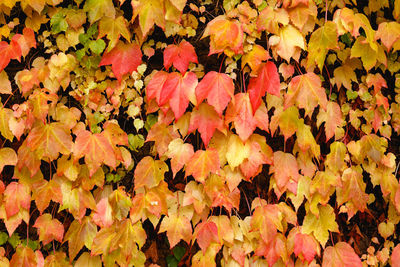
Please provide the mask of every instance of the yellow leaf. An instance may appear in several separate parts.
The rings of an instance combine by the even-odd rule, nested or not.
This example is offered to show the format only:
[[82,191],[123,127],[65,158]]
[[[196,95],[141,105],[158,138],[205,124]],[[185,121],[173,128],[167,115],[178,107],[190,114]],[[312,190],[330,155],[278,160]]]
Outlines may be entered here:
[[228,145],[226,155],[227,160],[232,170],[236,167],[240,165],[244,160],[250,156],[250,146],[245,144],[239,137],[238,135],[234,134],[233,134],[229,136]]
[[289,25],[285,26],[279,30],[279,42],[276,47],[276,51],[278,55],[290,63],[290,58],[293,58],[298,61],[300,49],[305,49],[305,41],[303,36],[298,29],[293,26],[289,24]]
[[119,16],[119,17],[115,19],[108,17],[104,17],[100,20],[99,27],[99,34],[98,38],[101,38],[106,35],[110,42],[109,43],[107,50],[108,51],[109,51],[116,46],[121,34],[129,43],[131,40],[131,36],[126,24],[126,20],[123,16]]

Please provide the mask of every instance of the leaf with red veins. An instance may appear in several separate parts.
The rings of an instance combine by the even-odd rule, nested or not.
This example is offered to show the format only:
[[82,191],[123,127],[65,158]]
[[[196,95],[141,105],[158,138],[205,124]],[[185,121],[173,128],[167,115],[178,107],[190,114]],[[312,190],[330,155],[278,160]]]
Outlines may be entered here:
[[259,69],[257,77],[252,77],[249,82],[248,89],[251,104],[252,104],[253,111],[256,111],[261,104],[263,95],[264,97],[267,92],[280,97],[280,80],[278,71],[276,66],[273,61],[269,61],[262,64]]
[[168,145],[169,145],[171,141],[179,137],[179,135],[177,131],[173,129],[173,127],[168,125],[164,123],[155,123],[157,124],[153,125],[149,132],[147,137],[146,142],[150,141],[154,141],[157,152],[160,156],[164,155],[168,149]]
[[274,154],[274,161],[273,165],[274,173],[275,180],[278,187],[281,192],[286,187],[290,180],[298,181],[299,177],[299,170],[298,165],[296,159],[293,155],[289,153],[285,153],[281,151],[275,151]]
[[173,172],[173,176],[175,177],[176,173],[183,168],[188,161],[190,160],[194,153],[194,150],[192,144],[188,143],[184,143],[184,142],[181,138],[177,138],[172,141],[168,146],[167,156],[172,159],[171,160],[171,168]]
[[190,220],[184,215],[177,213],[175,213],[165,217],[162,221],[160,228],[159,233],[167,231],[168,240],[170,244],[171,249],[177,245],[181,239],[189,243],[192,237],[192,228]]
[[196,96],[198,104],[207,98],[207,103],[213,106],[217,113],[222,117],[222,113],[234,95],[234,84],[232,79],[227,74],[223,73],[219,73],[214,71],[210,71],[205,75],[196,88]]
[[219,243],[218,231],[218,227],[217,226],[214,222],[210,221],[206,221],[199,223],[196,227],[193,235],[196,239],[198,244],[200,247],[204,255],[211,242]]
[[[198,83],[198,79],[196,75],[192,72],[188,72],[183,76],[178,74],[178,79],[175,87],[173,91],[169,100],[169,104],[174,114],[177,121],[185,112],[189,104],[190,98],[194,97],[194,92],[196,87]],[[168,79],[165,84],[165,87],[169,87],[170,79]],[[172,84],[176,84],[173,81]]]
[[340,127],[343,122],[343,119],[341,109],[339,105],[335,102],[328,101],[326,112],[325,110],[320,110],[317,116],[317,122],[318,128],[324,121],[325,123],[325,131],[326,141],[327,141],[332,138],[335,134],[335,132],[336,128]]
[[120,41],[110,52],[104,53],[100,62],[98,66],[112,65],[112,70],[115,76],[120,83],[123,75],[137,70],[137,67],[141,64],[142,60],[142,53],[140,47],[136,44],[126,44]]
[[244,34],[240,22],[237,20],[233,20],[229,19],[224,15],[220,15],[208,23],[206,28],[202,37],[203,38],[210,36],[210,50],[209,55],[224,52],[228,55],[239,54],[243,54],[243,38]]
[[103,133],[97,133],[93,134],[86,130],[81,130],[76,134],[77,136],[74,146],[74,156],[78,159],[85,156],[85,162],[88,166],[89,170],[89,175],[92,176],[103,163],[115,169],[117,164],[115,154],[112,146],[109,141]]
[[223,121],[217,113],[213,107],[206,103],[201,103],[198,108],[194,109],[191,115],[188,132],[192,132],[197,129],[200,134],[205,146],[207,147],[210,140],[214,133],[216,129],[223,131],[224,129]]
[[256,44],[252,47],[251,51],[243,55],[242,60],[242,69],[244,68],[246,64],[250,66],[252,73],[251,71],[252,76],[256,75],[258,73],[259,69],[262,65],[262,61],[268,60],[270,57],[268,51],[263,48],[262,46]]
[[21,51],[21,55],[24,57],[28,54],[31,48],[36,48],[36,42],[35,35],[33,30],[29,28],[24,28],[23,30],[23,34],[15,34],[12,39],[14,41],[19,45]]
[[322,262],[322,267],[332,267],[336,266],[349,267],[363,267],[361,260],[352,247],[348,243],[342,242],[338,242],[334,247],[330,246],[325,249]]
[[11,44],[6,43],[8,42],[3,41],[1,42],[0,43],[0,71],[2,71],[9,63],[11,59],[20,59],[21,55],[21,49],[19,45],[16,41],[11,41]]
[[315,108],[320,105],[325,111],[328,103],[326,95],[325,90],[321,85],[321,78],[314,73],[305,73],[307,74],[299,75],[293,78],[289,84],[287,93],[285,97],[284,107],[285,109],[295,104],[300,108],[305,108],[305,116],[311,116]]
[[168,167],[164,161],[158,160],[154,160],[151,156],[146,156],[138,163],[135,170],[134,175],[135,190],[141,187],[145,186],[149,189],[157,186],[164,178],[164,174],[168,171]]
[[256,122],[253,116],[252,107],[250,102],[249,93],[237,93],[234,98],[229,104],[226,112],[225,119],[225,123],[226,125],[233,122],[237,134],[238,134],[242,141],[246,141],[256,128]]
[[47,213],[38,217],[33,227],[37,228],[39,233],[39,240],[42,241],[43,245],[45,245],[49,243],[53,240],[58,240],[56,241],[62,242],[64,234],[64,227],[62,223],[56,219],[52,219],[52,216],[48,213]]
[[179,45],[169,45],[165,48],[164,53],[164,66],[167,71],[172,65],[181,73],[185,73],[189,66],[189,62],[198,63],[197,55],[193,46],[187,41],[183,40]]
[[199,150],[195,152],[195,153],[186,165],[186,176],[192,175],[197,181],[203,183],[210,173],[217,173],[220,169],[218,150],[210,148],[206,150]]
[[6,188],[4,192],[5,211],[6,211],[7,218],[9,218],[19,212],[21,208],[25,209],[29,211],[31,199],[31,193],[30,188],[26,185],[21,183],[15,182],[11,182]]

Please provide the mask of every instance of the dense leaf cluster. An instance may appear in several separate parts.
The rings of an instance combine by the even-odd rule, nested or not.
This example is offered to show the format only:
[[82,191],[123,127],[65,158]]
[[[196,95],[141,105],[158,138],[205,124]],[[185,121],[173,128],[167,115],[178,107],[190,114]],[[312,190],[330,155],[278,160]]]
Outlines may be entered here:
[[400,186],[398,180],[400,135],[400,0],[223,0],[2,0],[0,4],[0,139],[0,266],[208,266],[400,266]]

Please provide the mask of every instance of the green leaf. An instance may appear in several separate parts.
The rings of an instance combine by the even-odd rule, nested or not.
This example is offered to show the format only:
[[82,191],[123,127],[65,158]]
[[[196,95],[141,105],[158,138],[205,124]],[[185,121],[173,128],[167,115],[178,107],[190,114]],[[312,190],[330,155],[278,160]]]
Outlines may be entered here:
[[68,24],[65,18],[65,16],[64,12],[59,12],[52,16],[50,23],[52,32],[56,34],[63,31],[65,32],[68,28]]
[[99,55],[104,51],[106,45],[103,39],[99,39],[95,41],[90,41],[89,46],[90,49],[94,54]]
[[84,33],[80,34],[78,38],[79,38],[79,42],[85,46],[86,46],[87,42],[90,40],[90,36],[87,34],[82,34]]
[[169,254],[166,258],[167,264],[168,267],[177,267],[179,262],[178,261],[174,256],[170,255]]
[[144,138],[141,134],[137,135],[129,134],[128,137],[129,148],[133,151],[137,151],[137,149],[141,148],[144,144]]
[[0,246],[4,245],[7,241],[8,239],[8,234],[5,232],[0,232]]
[[28,239],[28,247],[29,247],[33,250],[35,251],[36,250],[39,248],[39,242],[36,240],[34,240]]
[[15,233],[9,238],[8,237],[8,242],[14,249],[23,242],[21,240],[19,234]]
[[180,261],[184,255],[186,250],[184,247],[179,246],[175,246],[173,250],[173,253],[175,257],[178,261]]
[[145,124],[145,128],[148,132],[152,126],[158,121],[158,117],[155,115],[151,114],[150,113],[147,117]]

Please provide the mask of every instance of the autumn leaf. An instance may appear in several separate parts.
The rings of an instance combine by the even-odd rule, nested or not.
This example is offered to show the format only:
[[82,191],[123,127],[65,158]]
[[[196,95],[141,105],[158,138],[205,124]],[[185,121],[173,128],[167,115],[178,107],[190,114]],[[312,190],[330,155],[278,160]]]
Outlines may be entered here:
[[393,45],[396,41],[400,39],[400,25],[399,23],[394,21],[389,21],[391,22],[384,22],[380,23],[377,31],[376,32],[375,38],[376,40],[380,39],[382,43],[383,44],[384,44],[388,52],[390,51]]
[[361,260],[354,250],[348,243],[344,242],[338,242],[334,247],[330,246],[325,249],[322,262],[322,267],[331,267],[341,265],[339,266],[348,267],[352,266],[359,267],[363,266]]
[[399,244],[395,246],[392,252],[390,260],[392,265],[393,266],[398,267],[400,264],[400,246]]
[[277,36],[279,37],[279,41],[276,46],[276,50],[277,54],[288,62],[290,62],[290,58],[295,58],[293,59],[298,60],[301,49],[305,49],[305,41],[303,36],[298,29],[289,24],[279,29]]
[[241,61],[241,65],[242,69],[244,68],[246,64],[250,66],[251,70],[252,70],[251,73],[253,76],[257,76],[257,72],[258,73],[261,66],[263,66],[261,63],[266,60],[270,59],[270,57],[268,51],[266,50],[261,46],[257,44],[255,44],[250,51],[244,54]]
[[159,232],[167,232],[167,235],[171,250],[177,244],[178,244],[181,239],[189,243],[192,237],[192,227],[189,219],[184,215],[177,213],[165,217],[162,221]]
[[109,202],[107,197],[103,197],[97,204],[96,207],[96,211],[93,215],[93,222],[95,223],[102,228],[111,226],[113,223],[112,208]]
[[0,149],[0,173],[2,172],[5,165],[11,165],[15,166],[17,164],[18,160],[16,152],[11,148],[5,147]]
[[52,216],[48,213],[42,215],[37,218],[33,227],[37,228],[39,233],[39,240],[42,241],[43,245],[45,245],[49,243],[53,240],[58,240],[56,241],[62,242],[64,233],[64,227],[61,223],[61,222],[56,219],[52,219]]
[[168,146],[167,156],[172,159],[171,160],[171,168],[173,172],[173,176],[175,177],[176,173],[184,167],[189,160],[190,160],[194,153],[194,150],[192,144],[188,143],[184,143],[184,142],[181,138],[177,138],[172,141],[171,142]]
[[131,2],[133,10],[132,21],[139,17],[139,24],[142,34],[142,36],[146,36],[154,25],[155,24],[161,28],[165,30],[165,19],[164,0],[132,0]]
[[69,257],[73,260],[75,257],[84,245],[89,249],[92,247],[93,240],[96,235],[97,231],[97,226],[91,221],[89,217],[84,217],[82,221],[80,222],[76,220],[73,221],[70,226],[64,237],[64,242],[68,240],[68,245]]
[[206,28],[202,37],[203,38],[210,36],[210,50],[209,55],[224,52],[227,56],[232,56],[235,54],[243,54],[243,38],[244,34],[241,26],[238,20],[232,20],[228,18],[224,15],[220,15],[208,23]]
[[291,179],[292,180],[297,181],[299,178],[299,174],[298,165],[296,159],[293,155],[289,153],[285,153],[281,151],[275,151],[274,154],[273,163],[274,177],[278,187],[280,190],[284,190]]
[[313,32],[310,38],[308,45],[308,50],[309,52],[307,61],[307,65],[311,66],[316,62],[318,67],[322,72],[322,70],[328,50],[338,48],[338,35],[335,23],[331,21],[327,21],[324,25]]
[[343,121],[342,113],[339,105],[335,102],[329,101],[327,105],[326,111],[324,110],[320,110],[317,116],[317,122],[318,128],[324,121],[325,123],[325,133],[326,139],[327,141],[332,138],[335,134],[336,129],[342,125]]
[[164,179],[164,174],[168,171],[168,167],[165,162],[159,160],[155,160],[151,157],[147,156],[140,161],[136,167],[134,174],[135,189],[145,186],[148,188],[152,188],[157,186],[160,182],[160,181]]
[[315,74],[310,72],[305,74],[294,77],[289,84],[288,91],[285,97],[284,107],[285,109],[295,104],[300,108],[304,108],[306,116],[311,116],[314,109],[319,105],[320,105],[322,109],[326,110],[328,102],[324,88],[321,85],[321,79]]
[[228,163],[232,170],[236,167],[240,165],[244,160],[250,156],[250,146],[246,143],[248,142],[245,143],[240,139],[238,135],[232,134],[231,134],[228,141],[228,145],[226,154],[226,158],[228,162]]
[[189,104],[189,100],[194,98],[195,89],[198,83],[198,80],[196,76],[193,72],[188,72],[183,76],[178,74],[173,76],[169,75],[169,77],[165,83],[163,88],[162,95],[166,94],[170,94],[169,104],[171,108],[174,113],[176,119],[179,119],[185,112]]
[[274,115],[271,119],[270,128],[273,135],[279,126],[279,128],[283,135],[286,141],[289,137],[290,137],[295,133],[302,123],[302,122],[299,118],[299,110],[295,107],[293,106],[288,108],[283,111],[282,108],[276,110]]
[[41,215],[46,208],[47,208],[50,203],[51,200],[57,203],[61,204],[63,199],[62,196],[61,187],[59,183],[58,183],[53,179],[51,179],[51,180],[47,182],[47,181],[40,185],[40,186],[33,188],[33,192],[32,199],[35,200],[35,203],[40,213]]
[[1,42],[0,43],[0,71],[2,71],[8,65],[12,58],[13,59],[20,59],[22,53],[21,49],[19,45],[16,41],[12,41],[9,45],[7,42],[3,41]]
[[114,19],[115,18],[115,14],[116,12],[112,0],[89,0],[84,2],[86,3],[85,4],[83,8],[88,14],[89,22],[92,24],[100,19],[104,16]]
[[[23,245],[19,245],[16,249],[16,251],[13,255],[10,261],[10,266],[34,267],[39,266],[38,263],[38,258],[34,251],[29,247]],[[41,256],[41,257],[43,261],[43,256]]]
[[376,50],[368,43],[366,38],[365,38],[361,36],[356,39],[356,40],[351,49],[351,58],[358,57],[360,57],[364,67],[366,71],[368,71],[374,67],[378,61],[383,64],[386,65],[387,63],[387,59],[384,51],[382,47],[376,44],[375,45],[377,46]]
[[142,58],[142,53],[139,46],[136,44],[126,44],[122,42],[118,42],[117,44],[111,51],[104,53],[100,62],[98,66],[112,65],[112,70],[115,76],[120,83],[124,74],[130,73],[137,70],[137,67],[141,64]]
[[206,150],[199,150],[195,152],[195,153],[186,165],[186,176],[192,175],[199,182],[203,183],[210,173],[217,173],[220,168],[219,158],[217,150],[210,148]]
[[198,63],[197,55],[193,46],[187,41],[183,40],[178,46],[173,44],[169,45],[165,48],[163,56],[164,56],[164,66],[166,70],[167,70],[173,65],[177,70],[183,74],[187,71],[190,62]]
[[11,82],[10,81],[6,72],[4,70],[0,72],[0,93],[3,94],[12,94]]
[[164,123],[155,123],[157,124],[153,125],[149,132],[147,136],[146,142],[150,141],[154,141],[157,152],[160,156],[164,155],[167,151],[169,145],[171,141],[179,137],[179,133],[172,128],[174,127],[168,125]]
[[21,55],[24,57],[26,57],[29,52],[31,48],[36,48],[36,42],[35,35],[33,30],[29,28],[24,28],[23,30],[23,34],[16,34],[13,36],[12,41],[15,41],[19,46],[21,51]]
[[31,199],[31,193],[30,188],[26,185],[22,183],[14,182],[10,182],[12,183],[8,184],[4,192],[4,202],[7,219],[19,212],[21,208],[29,211]]
[[229,104],[226,112],[225,119],[225,124],[230,124],[228,123],[233,122],[237,134],[238,134],[242,141],[246,141],[254,131],[256,128],[256,122],[253,115],[253,112],[248,93],[239,93],[235,95],[235,96]]
[[81,130],[75,135],[77,135],[73,149],[74,155],[77,159],[83,157],[85,158],[85,162],[88,166],[90,175],[91,177],[103,163],[115,169],[117,163],[115,154],[112,146],[109,141],[105,136],[104,132],[92,134],[92,133],[86,130]]
[[[127,27],[127,20],[122,16],[116,18],[104,17],[100,19],[99,26],[99,34],[97,38],[99,39],[106,36],[109,41],[109,46],[108,44],[107,52],[113,49],[119,41],[120,35],[121,35],[130,43],[131,36],[130,32]],[[140,49],[136,49],[135,53],[139,53]],[[130,51],[129,54],[133,54]],[[119,58],[123,60],[123,57]],[[137,65],[134,69],[136,70]],[[127,63],[129,62],[124,61]],[[128,71],[131,72],[133,71]]]
[[330,205],[325,206],[319,205],[318,210],[319,208],[319,218],[310,212],[308,212],[304,219],[302,227],[302,232],[305,234],[309,234],[313,233],[314,237],[318,240],[323,247],[324,247],[329,238],[329,231],[335,232],[339,232],[338,225],[335,220],[336,217],[333,209]]
[[205,253],[211,242],[219,243],[218,233],[218,229],[216,224],[214,222],[210,221],[204,221],[195,226],[195,230],[193,235],[196,239],[198,244],[203,252],[203,254]]
[[267,92],[271,94],[275,95],[279,97],[280,95],[280,80],[278,72],[275,64],[271,60],[258,66],[259,70],[257,76],[257,77],[250,78],[250,81],[248,87],[248,91],[251,104],[252,104],[253,112],[255,112],[261,104],[262,98]]
[[234,85],[233,81],[227,74],[223,73],[219,73],[214,71],[209,71],[203,78],[199,83],[196,88],[196,96],[198,104],[202,103],[206,98],[209,105],[213,106],[216,112],[221,116],[224,110],[232,98],[234,94]]
[[197,129],[200,134],[204,144],[207,146],[216,129],[223,131],[224,129],[223,122],[222,120],[213,107],[206,103],[201,103],[198,108],[194,109],[191,115],[188,132],[192,132]]

